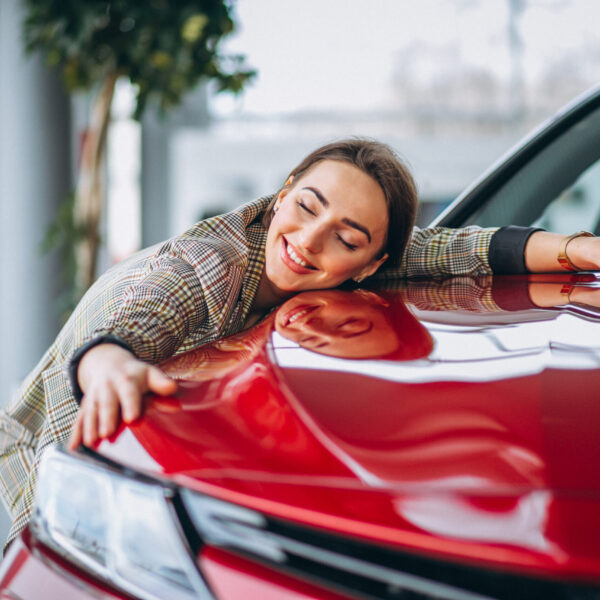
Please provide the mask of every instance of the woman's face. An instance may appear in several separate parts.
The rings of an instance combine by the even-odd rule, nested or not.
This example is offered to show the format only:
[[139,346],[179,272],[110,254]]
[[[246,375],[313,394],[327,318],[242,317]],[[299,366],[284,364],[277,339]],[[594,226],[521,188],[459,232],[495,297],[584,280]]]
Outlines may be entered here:
[[289,187],[281,192],[275,206],[276,210],[269,228],[265,252],[265,275],[272,292],[278,297],[287,297],[290,293],[304,290],[333,288],[350,278],[366,277],[374,273],[388,256],[377,257],[385,240],[388,224],[388,211],[383,191],[373,179],[351,164],[327,160],[318,163]]

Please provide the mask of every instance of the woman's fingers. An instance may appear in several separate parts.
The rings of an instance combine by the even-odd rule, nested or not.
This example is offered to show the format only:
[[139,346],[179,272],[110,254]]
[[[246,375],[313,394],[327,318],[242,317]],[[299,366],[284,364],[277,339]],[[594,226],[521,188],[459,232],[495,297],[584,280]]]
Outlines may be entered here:
[[104,387],[99,390],[98,395],[97,420],[98,424],[98,437],[106,437],[114,433],[120,418],[120,413],[118,391],[117,392],[111,387]]
[[101,438],[109,435],[114,432],[119,420],[119,399],[113,388],[109,385],[95,387],[83,397],[79,411],[71,432],[68,448],[74,450],[81,444],[92,446]]
[[76,450],[78,446],[82,443],[83,435],[83,412],[79,410],[71,431],[71,435],[69,440],[67,446],[69,450]]
[[96,442],[97,436],[98,404],[94,395],[92,395],[85,400],[85,406],[82,407],[83,411],[83,441],[85,445],[90,446]]
[[142,395],[146,390],[147,385],[145,380],[146,378],[145,369],[134,376],[128,377],[119,382],[119,399],[121,410],[121,415],[126,423],[131,423],[141,415],[142,403]]
[[119,390],[121,413],[125,422],[130,423],[141,416],[143,407],[143,394],[147,392],[152,392],[162,395],[168,395],[174,393],[177,389],[176,383],[156,367],[141,363],[137,364],[141,367],[122,381],[119,382]]
[[69,449],[74,449],[82,443],[88,446],[94,445],[99,439],[112,435],[118,427],[121,416],[126,423],[131,423],[141,416],[143,405],[143,394],[149,391],[164,396],[176,393],[177,383],[168,377],[159,369],[136,360],[135,363],[126,365],[120,373],[114,373],[108,378],[91,386],[82,401],[80,409],[73,427],[69,444]]
[[166,375],[157,367],[149,366],[147,374],[147,390],[164,396],[172,394],[177,391],[177,383]]

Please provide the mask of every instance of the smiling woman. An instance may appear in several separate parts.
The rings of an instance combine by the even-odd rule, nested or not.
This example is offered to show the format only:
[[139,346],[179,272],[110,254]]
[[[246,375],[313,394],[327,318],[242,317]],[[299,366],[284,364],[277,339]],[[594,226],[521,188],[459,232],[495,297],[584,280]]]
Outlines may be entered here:
[[565,238],[527,228],[413,230],[409,244],[416,206],[416,194],[411,175],[387,146],[370,140],[351,139],[319,148],[293,169],[286,183],[275,195],[257,199],[229,213],[197,223],[181,235],[140,252],[109,270],[90,288],[55,341],[0,417],[0,493],[14,520],[8,542],[20,532],[30,519],[39,458],[46,447],[70,439],[70,447],[93,444],[114,432],[122,419],[129,423],[141,415],[145,391],[167,396],[176,392],[177,385],[154,364],[250,327],[276,304],[299,291],[332,288],[381,273],[389,277],[491,274],[493,263],[504,272],[525,272],[525,261],[536,270],[558,270],[557,249],[565,254],[568,241],[570,257],[578,266],[599,265],[597,239]]
[[[372,212],[379,208],[373,205],[383,192],[388,221],[386,229],[394,235],[386,234],[385,241],[386,247],[381,249],[390,255],[394,264],[400,257],[409,238],[416,214],[417,194],[414,181],[409,171],[389,146],[374,141],[362,139],[352,139],[326,145],[312,152],[291,172],[285,186],[280,193],[296,179],[296,184],[322,161],[335,161],[338,167],[354,167],[369,178],[369,192],[375,191],[371,184],[376,183],[377,188],[373,196],[367,195],[361,198],[364,208]],[[344,193],[352,187],[354,182],[348,180],[340,182]],[[265,229],[269,227],[272,211],[267,209],[264,220]],[[327,206],[328,202],[317,190],[315,194],[323,206]],[[280,201],[277,194],[272,201],[273,205]],[[363,230],[370,241],[370,232]],[[358,173],[354,172],[354,176],[358,177]]]
[[389,220],[383,191],[371,177],[350,164],[325,159],[298,179],[290,182],[279,194],[273,209],[275,213],[269,227],[265,252],[265,270],[257,296],[258,302],[267,304],[270,300],[283,298],[296,291],[336,287],[348,279],[362,279],[374,273],[389,255],[383,253]]

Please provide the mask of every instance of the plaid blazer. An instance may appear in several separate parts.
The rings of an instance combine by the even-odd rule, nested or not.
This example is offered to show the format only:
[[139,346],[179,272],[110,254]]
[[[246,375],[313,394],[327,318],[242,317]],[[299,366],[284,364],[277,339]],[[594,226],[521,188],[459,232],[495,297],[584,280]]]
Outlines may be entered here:
[[[78,407],[72,392],[67,372],[69,360],[78,347],[97,336],[116,335],[133,349],[139,358],[154,363],[241,330],[250,312],[263,270],[266,232],[260,221],[272,197],[263,197],[229,213],[197,223],[182,235],[139,252],[108,270],[87,292],[52,345],[22,384],[14,398],[0,413],[0,497],[14,520],[6,544],[22,530],[30,519],[36,481],[37,466],[43,450],[49,445],[67,441]],[[436,229],[416,229],[400,266],[380,273],[379,277],[404,277],[489,274],[488,247],[495,230],[472,227],[460,230]]]

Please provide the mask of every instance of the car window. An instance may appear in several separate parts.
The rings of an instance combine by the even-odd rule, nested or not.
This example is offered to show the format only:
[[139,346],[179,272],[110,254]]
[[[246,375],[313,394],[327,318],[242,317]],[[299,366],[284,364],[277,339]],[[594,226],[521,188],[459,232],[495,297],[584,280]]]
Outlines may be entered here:
[[486,226],[501,226],[511,224],[527,226],[532,225],[563,233],[570,233],[583,228],[600,234],[600,108],[578,122],[542,150],[488,199],[465,223]]
[[533,224],[545,229],[565,234],[584,229],[593,231],[596,235],[600,234],[600,161],[596,161],[592,166],[585,170],[575,183],[550,202],[541,215]]

